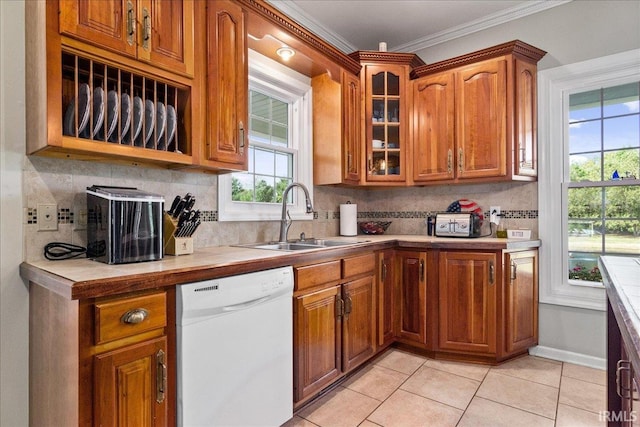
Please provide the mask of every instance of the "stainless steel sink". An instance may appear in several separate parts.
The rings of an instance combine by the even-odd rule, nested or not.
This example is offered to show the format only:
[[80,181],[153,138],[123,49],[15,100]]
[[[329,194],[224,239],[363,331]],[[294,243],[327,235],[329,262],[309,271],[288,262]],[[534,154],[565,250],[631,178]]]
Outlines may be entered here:
[[309,238],[309,239],[291,241],[287,242],[265,242],[250,244],[234,245],[234,246],[258,249],[289,251],[294,251],[318,249],[333,247],[346,246],[368,242],[368,240],[334,240]]

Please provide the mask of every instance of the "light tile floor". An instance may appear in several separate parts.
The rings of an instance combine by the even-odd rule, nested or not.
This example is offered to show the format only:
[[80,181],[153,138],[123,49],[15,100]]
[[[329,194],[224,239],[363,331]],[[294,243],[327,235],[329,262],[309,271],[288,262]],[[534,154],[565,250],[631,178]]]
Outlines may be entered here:
[[284,427],[397,426],[401,427],[426,426],[490,427],[539,426],[559,427],[596,426],[607,425],[598,412],[606,410],[606,371],[530,356],[524,356],[494,367],[429,359],[391,348],[373,363],[366,367],[320,399],[300,411]]

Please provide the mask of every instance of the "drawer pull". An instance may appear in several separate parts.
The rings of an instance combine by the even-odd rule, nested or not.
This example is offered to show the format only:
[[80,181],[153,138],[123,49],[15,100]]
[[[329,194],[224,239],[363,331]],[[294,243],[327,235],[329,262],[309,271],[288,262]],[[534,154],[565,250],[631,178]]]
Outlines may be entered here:
[[156,355],[157,365],[156,390],[156,403],[162,403],[165,399],[165,395],[167,387],[167,367],[165,361],[165,354],[163,350],[159,350]]
[[148,316],[148,311],[142,308],[137,308],[127,312],[122,316],[121,321],[126,324],[138,324],[143,322]]

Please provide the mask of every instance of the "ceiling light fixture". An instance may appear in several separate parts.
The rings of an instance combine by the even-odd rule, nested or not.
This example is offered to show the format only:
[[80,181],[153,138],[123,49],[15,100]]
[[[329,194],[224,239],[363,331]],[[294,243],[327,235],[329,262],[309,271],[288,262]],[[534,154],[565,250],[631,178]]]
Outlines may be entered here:
[[287,46],[284,46],[276,50],[277,55],[281,57],[284,61],[288,61],[287,60],[295,55],[295,51],[291,48]]

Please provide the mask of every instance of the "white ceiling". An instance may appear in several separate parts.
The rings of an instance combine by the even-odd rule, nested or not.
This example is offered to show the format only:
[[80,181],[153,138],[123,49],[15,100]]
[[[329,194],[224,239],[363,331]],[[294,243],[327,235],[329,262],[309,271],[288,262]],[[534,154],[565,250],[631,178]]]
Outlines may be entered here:
[[270,0],[270,3],[297,22],[346,53],[358,50],[377,50],[380,42],[386,42],[389,51],[413,52],[502,23],[566,3],[571,0],[376,0]]

